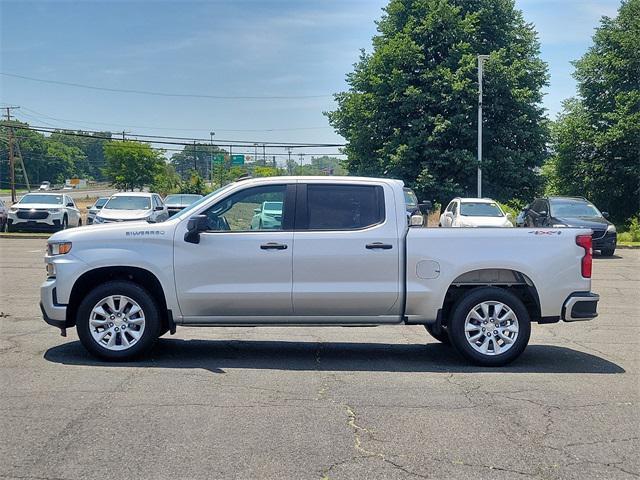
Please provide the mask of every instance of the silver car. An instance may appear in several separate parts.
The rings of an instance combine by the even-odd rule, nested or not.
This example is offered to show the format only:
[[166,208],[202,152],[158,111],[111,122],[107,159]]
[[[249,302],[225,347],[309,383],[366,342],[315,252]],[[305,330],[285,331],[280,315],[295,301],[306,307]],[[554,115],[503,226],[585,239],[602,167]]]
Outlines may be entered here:
[[95,202],[88,210],[87,217],[87,224],[92,224],[97,214],[107,202],[109,199],[109,197],[99,197]]

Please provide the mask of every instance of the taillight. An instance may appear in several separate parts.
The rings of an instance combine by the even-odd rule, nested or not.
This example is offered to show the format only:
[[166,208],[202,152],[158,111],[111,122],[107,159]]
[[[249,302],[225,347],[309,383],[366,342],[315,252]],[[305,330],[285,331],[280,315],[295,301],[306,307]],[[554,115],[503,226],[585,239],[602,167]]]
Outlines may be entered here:
[[581,273],[584,278],[591,278],[592,272],[592,235],[578,235],[576,238],[576,244],[584,249],[585,253],[581,261]]

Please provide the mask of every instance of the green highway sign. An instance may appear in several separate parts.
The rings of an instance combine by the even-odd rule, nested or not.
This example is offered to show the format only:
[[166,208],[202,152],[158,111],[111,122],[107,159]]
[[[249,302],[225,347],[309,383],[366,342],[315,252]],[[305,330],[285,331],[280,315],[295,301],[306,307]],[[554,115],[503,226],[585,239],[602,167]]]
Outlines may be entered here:
[[225,155],[221,153],[213,155],[213,164],[221,165],[224,164],[225,159]]
[[231,165],[233,166],[244,165],[245,160],[245,156],[241,154],[237,155],[232,155],[231,158]]

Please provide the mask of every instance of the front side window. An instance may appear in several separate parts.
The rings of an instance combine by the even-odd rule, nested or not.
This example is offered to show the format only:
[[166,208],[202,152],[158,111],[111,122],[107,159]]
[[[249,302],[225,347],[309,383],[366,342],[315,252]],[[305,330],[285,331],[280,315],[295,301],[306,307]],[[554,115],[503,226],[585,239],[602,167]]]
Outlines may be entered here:
[[222,200],[202,213],[207,216],[209,231],[245,231],[282,230],[284,214],[286,185],[269,185],[258,187],[249,188],[236,193]]
[[384,199],[382,186],[341,185],[320,185],[308,184],[307,189],[307,196],[308,230],[349,230],[366,228],[384,222]]

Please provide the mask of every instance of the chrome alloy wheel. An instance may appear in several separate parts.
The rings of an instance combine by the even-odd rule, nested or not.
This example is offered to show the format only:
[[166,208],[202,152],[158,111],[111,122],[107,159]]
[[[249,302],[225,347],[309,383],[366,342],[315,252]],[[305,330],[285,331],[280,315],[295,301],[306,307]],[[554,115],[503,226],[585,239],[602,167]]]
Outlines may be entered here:
[[509,350],[515,342],[518,335],[519,325],[515,312],[506,304],[496,301],[485,301],[474,306],[467,315],[464,326],[466,339],[474,349],[484,355],[499,355]]
[[145,328],[145,316],[143,310],[137,302],[129,297],[121,295],[111,295],[99,301],[92,309],[89,322],[90,331],[95,342],[102,347],[114,351],[125,350],[133,346],[141,338]]

